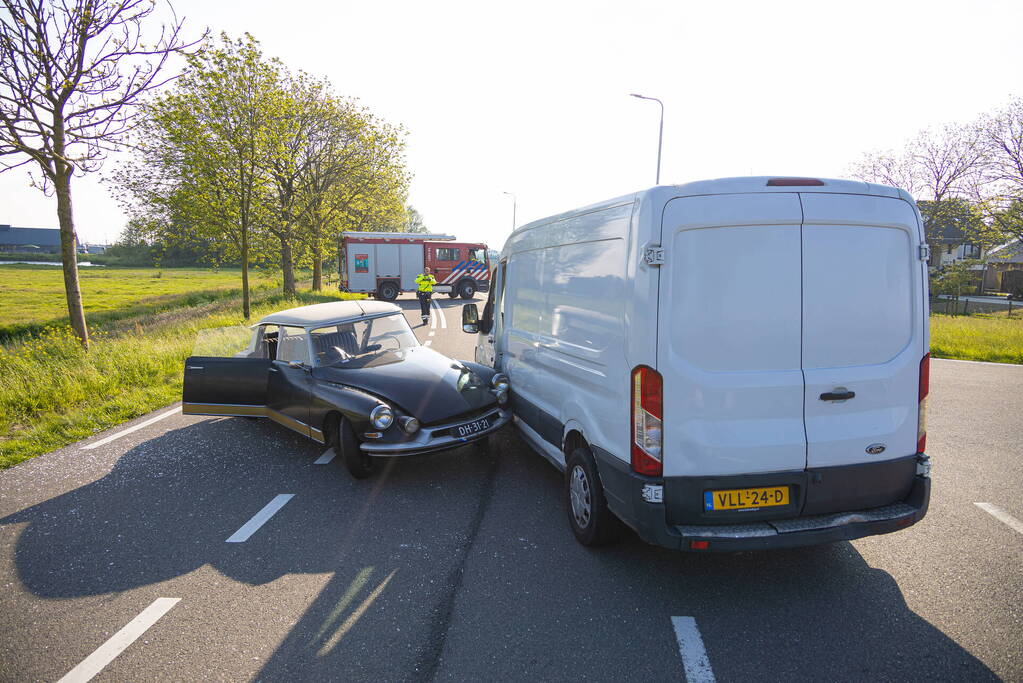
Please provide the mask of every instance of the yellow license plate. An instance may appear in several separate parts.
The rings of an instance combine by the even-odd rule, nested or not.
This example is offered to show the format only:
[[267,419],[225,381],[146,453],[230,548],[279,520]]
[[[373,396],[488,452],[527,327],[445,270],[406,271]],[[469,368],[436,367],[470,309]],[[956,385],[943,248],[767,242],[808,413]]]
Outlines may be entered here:
[[775,487],[704,491],[705,511],[754,509],[771,506],[780,506],[789,504],[789,486]]

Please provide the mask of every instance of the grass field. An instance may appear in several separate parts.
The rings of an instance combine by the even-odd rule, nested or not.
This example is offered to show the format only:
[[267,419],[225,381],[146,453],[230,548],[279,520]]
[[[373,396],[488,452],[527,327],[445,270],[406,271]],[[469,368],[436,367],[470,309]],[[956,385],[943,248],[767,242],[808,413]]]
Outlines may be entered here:
[[1023,315],[1019,311],[1010,319],[1004,313],[979,316],[961,316],[957,317],[935,314],[931,316],[931,351],[932,357],[1023,364]]
[[[238,269],[220,270],[189,268],[175,269],[82,267],[80,273],[83,303],[90,326],[102,326],[111,321],[142,316],[163,310],[200,305],[241,291],[241,275]],[[68,322],[61,267],[21,264],[0,266],[0,339],[11,338],[24,333],[38,333],[46,326]],[[277,277],[250,270],[250,283],[254,290],[278,285]]]

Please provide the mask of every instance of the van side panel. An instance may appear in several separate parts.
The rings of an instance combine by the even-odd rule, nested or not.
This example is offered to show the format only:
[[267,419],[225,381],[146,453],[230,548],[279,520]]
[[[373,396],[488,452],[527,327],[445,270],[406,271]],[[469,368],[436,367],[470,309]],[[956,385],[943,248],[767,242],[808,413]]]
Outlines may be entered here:
[[626,253],[632,204],[628,204],[561,221],[548,232],[551,239],[544,251],[543,279],[544,309],[537,365],[543,380],[536,388],[536,397],[542,425],[550,421],[559,429],[556,445],[560,449],[564,426],[573,420],[581,426],[588,443],[618,452],[629,433],[627,418],[623,421],[622,406],[628,406],[628,369],[625,356]]
[[[810,193],[802,195],[805,216],[803,230],[803,362],[806,385],[805,413],[808,442],[808,467],[814,468],[884,461],[916,454],[918,372],[925,345],[921,306],[924,284],[917,251],[920,240],[915,212],[910,204],[899,199],[859,195]],[[821,400],[821,396],[840,388],[856,394],[846,401]]]

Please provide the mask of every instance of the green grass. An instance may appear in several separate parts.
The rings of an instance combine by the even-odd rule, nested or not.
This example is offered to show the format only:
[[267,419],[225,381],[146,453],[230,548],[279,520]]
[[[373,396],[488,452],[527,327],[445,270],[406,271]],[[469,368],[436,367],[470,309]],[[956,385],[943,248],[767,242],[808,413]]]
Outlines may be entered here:
[[[111,322],[128,318],[137,318],[166,310],[195,306],[237,294],[241,286],[241,270],[219,270],[192,268],[169,269],[143,268],[83,268],[79,270],[84,309],[91,327],[102,327]],[[0,265],[0,339],[9,339],[28,333],[39,333],[46,327],[66,324],[68,319],[61,267],[22,264]],[[261,272],[250,272],[250,285],[255,290],[279,286],[277,278]]]
[[1005,313],[986,315],[956,317],[938,314],[931,315],[931,352],[933,357],[1008,363],[1023,364],[1023,311],[1014,312],[1012,318],[1006,317]]
[[[234,297],[125,322],[119,329],[95,332],[91,352],[85,353],[67,327],[50,328],[39,334],[0,346],[0,469],[74,442],[181,399],[183,360],[191,354],[200,334],[206,341],[232,337],[219,332],[220,328],[243,325],[239,297]],[[252,308],[252,321],[274,311],[305,304],[364,297],[356,295],[302,292],[294,299],[271,293],[260,294]]]

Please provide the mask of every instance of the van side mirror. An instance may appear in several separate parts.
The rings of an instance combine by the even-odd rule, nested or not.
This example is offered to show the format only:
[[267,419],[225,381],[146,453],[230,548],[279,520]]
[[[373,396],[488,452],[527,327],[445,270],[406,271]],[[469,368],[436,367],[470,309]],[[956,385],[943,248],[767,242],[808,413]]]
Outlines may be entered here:
[[479,314],[475,303],[463,305],[462,312],[462,324],[463,332],[475,334],[479,333]]

